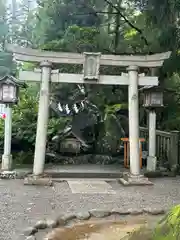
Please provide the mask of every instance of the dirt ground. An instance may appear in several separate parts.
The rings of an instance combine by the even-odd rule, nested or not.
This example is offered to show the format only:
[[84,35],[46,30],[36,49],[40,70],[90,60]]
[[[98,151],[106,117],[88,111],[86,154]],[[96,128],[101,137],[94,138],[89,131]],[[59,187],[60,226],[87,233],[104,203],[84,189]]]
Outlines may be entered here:
[[109,183],[116,194],[107,194],[109,193],[101,194],[96,193],[90,194],[82,194],[72,193],[67,182],[55,183],[53,187],[27,186],[23,186],[23,180],[0,180],[0,240],[19,240],[19,234],[26,228],[32,225],[39,220],[44,218],[53,219],[63,213],[72,212],[87,211],[93,209],[112,209],[116,208],[131,209],[133,208],[138,209],[149,207],[150,208],[159,208],[168,209],[173,206],[180,203],[180,177],[175,178],[165,178],[153,180],[154,184],[153,186],[125,187],[114,181]]

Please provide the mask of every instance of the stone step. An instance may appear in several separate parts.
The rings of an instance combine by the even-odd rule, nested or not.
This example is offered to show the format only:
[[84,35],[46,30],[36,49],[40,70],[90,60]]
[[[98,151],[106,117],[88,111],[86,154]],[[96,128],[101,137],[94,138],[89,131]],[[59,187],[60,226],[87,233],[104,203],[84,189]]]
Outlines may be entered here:
[[69,171],[70,172],[64,171],[66,172],[60,171],[54,171],[46,170],[45,173],[48,176],[52,178],[64,179],[73,178],[97,178],[97,179],[101,178],[106,179],[115,179],[119,178],[123,176],[123,170],[122,172],[118,171],[120,172],[103,172],[94,171],[96,172],[86,171],[83,172],[79,171],[80,172],[76,171],[77,172]]
[[63,182],[80,180],[81,182],[81,180],[85,180],[89,181],[87,180],[94,182],[92,181],[102,180],[100,181],[113,182],[117,182],[117,178],[84,178],[86,179],[82,178],[53,178],[52,180],[55,182]]

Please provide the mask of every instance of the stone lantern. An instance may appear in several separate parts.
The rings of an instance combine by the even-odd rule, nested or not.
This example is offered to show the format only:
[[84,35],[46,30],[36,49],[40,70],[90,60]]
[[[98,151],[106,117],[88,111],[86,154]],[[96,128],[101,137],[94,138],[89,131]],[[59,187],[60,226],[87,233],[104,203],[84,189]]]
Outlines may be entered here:
[[19,87],[25,87],[26,85],[12,76],[6,75],[0,79],[0,103],[6,104],[16,104],[18,103],[18,99]]
[[19,88],[22,87],[26,87],[25,83],[18,80],[14,77],[9,75],[3,76],[5,77],[0,78],[0,103],[5,105],[7,107],[5,108],[6,114],[5,122],[4,139],[4,152],[2,156],[2,160],[1,169],[3,171],[11,170],[12,166],[11,144],[12,126],[12,105],[18,103],[18,98]]
[[143,106],[148,110],[148,114],[149,142],[147,164],[147,170],[150,171],[155,171],[156,169],[157,162],[156,153],[156,110],[164,107],[163,100],[163,90],[161,87],[157,86],[146,86],[142,88],[141,87],[140,91],[143,92],[143,98],[144,96],[143,102]]
[[152,109],[164,107],[163,102],[163,92],[162,88],[161,88],[157,86],[146,86],[148,87],[144,87],[141,89],[143,92],[144,98],[143,102],[143,106],[148,109]]

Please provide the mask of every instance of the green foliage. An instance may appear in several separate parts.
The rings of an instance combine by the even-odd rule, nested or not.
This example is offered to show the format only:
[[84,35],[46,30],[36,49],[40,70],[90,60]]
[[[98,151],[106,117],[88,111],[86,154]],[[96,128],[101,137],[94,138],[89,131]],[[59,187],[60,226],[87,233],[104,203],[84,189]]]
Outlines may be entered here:
[[49,137],[51,137],[55,135],[56,134],[58,133],[56,132],[63,130],[70,119],[68,118],[56,119],[58,118],[50,118],[48,128],[48,132],[47,132]]
[[172,209],[167,215],[158,225],[155,230],[153,238],[153,240],[178,240],[180,237],[180,205],[178,205],[172,208]]
[[179,115],[180,117],[180,78],[179,74],[175,73],[170,77],[171,78],[166,79],[164,83],[167,88],[170,89],[171,89],[172,92],[167,93],[169,92],[164,93],[165,96],[164,101],[165,108],[163,110],[163,117],[164,119],[161,125],[163,129],[172,130],[179,130],[180,128],[179,120],[180,120]]
[[26,151],[27,152],[23,151],[15,152],[13,154],[13,162],[14,166],[19,168],[22,167],[20,166],[25,167],[25,164],[32,164],[34,155],[34,151],[30,150]]
[[[28,88],[20,91],[20,99],[19,104],[13,107],[12,138],[12,142],[16,143],[16,146],[21,145],[22,152],[18,153],[15,153],[15,157],[18,162],[28,163],[32,163],[33,159],[33,153],[35,144],[36,134],[37,121],[38,109],[38,88],[36,84],[28,85]],[[47,135],[49,140],[60,130],[64,129],[66,123],[69,119],[62,119],[50,118],[48,126],[48,131]],[[3,148],[4,128],[4,122],[2,119],[0,122],[0,147]],[[26,154],[26,158],[23,154],[24,150],[28,151]],[[13,149],[14,151],[17,149]]]
[[64,34],[61,39],[53,40],[49,42],[43,46],[43,49],[50,49],[56,51],[79,52],[88,51],[97,51],[98,47],[98,43],[96,40],[98,33],[99,35],[99,31],[97,28],[93,27],[80,27],[76,25],[71,25],[73,26],[69,26],[65,31]]
[[[36,135],[37,116],[38,114],[38,96],[37,91],[38,93],[37,85],[31,85],[25,90],[21,90],[20,99],[20,100],[19,104],[14,107],[13,110],[13,120],[12,137],[20,141],[24,141],[28,143],[31,148],[34,147]],[[67,119],[60,119],[50,118],[48,128],[48,137],[50,137],[55,134],[58,130],[63,129],[67,121]]]
[[0,77],[2,77],[6,75],[10,74],[14,75],[16,71],[16,65],[13,60],[13,57],[11,53],[7,53],[3,51],[1,51],[0,54]]
[[4,49],[6,37],[8,33],[9,28],[8,24],[6,20],[6,5],[4,0],[0,0],[0,50],[2,51]]
[[109,106],[106,106],[105,111],[105,113],[110,114],[114,114],[118,111],[122,109],[128,109],[128,104],[126,103],[122,104],[115,104],[111,106],[107,105]]
[[[100,23],[100,18],[95,12],[95,1],[73,1],[65,0],[59,1],[57,0],[53,1],[49,1],[39,0],[38,3],[39,7],[38,10],[37,29],[41,32],[39,42],[42,43],[58,40],[63,36],[67,29],[71,26],[76,25],[80,27],[97,27]],[[89,14],[87,13],[94,13],[95,14]]]
[[35,141],[36,126],[38,109],[38,100],[36,95],[34,95],[33,91],[33,87],[30,87],[30,89],[24,90],[21,91],[20,100],[19,104],[13,108],[13,122],[12,137],[13,137],[19,140],[23,140],[22,139],[31,144],[34,145]]
[[[175,91],[171,94],[164,92],[165,103],[166,107],[163,112],[163,118],[158,117],[159,126],[163,129],[174,130],[180,130],[180,79],[179,75],[180,71],[180,57],[179,53],[180,49],[179,19],[180,5],[180,0],[173,0],[169,1],[163,0],[159,1],[153,0],[132,0],[128,1],[116,0],[53,0],[37,0],[38,5],[36,9],[30,9],[25,1],[18,2],[17,13],[16,19],[12,18],[13,12],[9,13],[4,0],[0,0],[0,76],[11,73],[15,74],[12,56],[8,53],[3,52],[5,47],[5,43],[8,42],[30,47],[54,51],[71,52],[77,52],[81,53],[85,51],[96,52],[101,52],[104,54],[141,54],[167,51],[172,50],[173,54],[170,60],[166,62],[160,73],[160,80],[162,85]],[[86,86],[89,100],[96,104],[105,118],[105,131],[109,141],[114,138],[118,139],[120,135],[123,135],[122,131],[118,132],[111,126],[116,124],[121,130],[120,122],[115,113],[118,109],[126,109],[128,101],[127,96],[127,90],[121,86],[102,86],[93,85]],[[23,141],[28,143],[29,148],[33,149],[35,143],[35,139],[38,105],[38,98],[39,86],[31,84],[27,90],[22,90],[20,96],[20,103],[13,108],[13,138]],[[76,89],[77,85],[61,84],[52,84],[52,94],[59,99],[63,98],[69,100],[72,96],[72,92]],[[48,142],[53,134],[65,126],[68,119],[58,119],[50,117],[48,133]],[[82,66],[61,64],[61,66],[54,65],[54,68],[60,68],[61,72],[78,73],[82,73]],[[110,74],[119,75],[123,69],[104,66],[99,70],[104,74]],[[37,64],[24,63],[22,67],[24,69],[32,70]],[[3,121],[0,122],[0,138],[3,139]],[[122,121],[127,122],[126,117]]]
[[176,205],[178,206],[174,206],[168,214],[159,222],[155,228],[156,229],[153,229],[149,226],[145,226],[136,231],[133,232],[128,239],[129,240],[179,240],[180,238],[180,205]]
[[[12,133],[12,137],[13,141],[16,140],[20,142],[23,140],[26,144],[28,144],[29,148],[33,148],[35,141],[36,127],[37,113],[38,109],[37,98],[34,94],[34,92],[33,87],[29,87],[31,88],[21,90],[20,95],[20,99],[19,104],[13,107],[13,113],[12,117],[13,117]],[[4,123],[2,120],[0,123],[0,131],[1,141],[3,140],[4,134]]]

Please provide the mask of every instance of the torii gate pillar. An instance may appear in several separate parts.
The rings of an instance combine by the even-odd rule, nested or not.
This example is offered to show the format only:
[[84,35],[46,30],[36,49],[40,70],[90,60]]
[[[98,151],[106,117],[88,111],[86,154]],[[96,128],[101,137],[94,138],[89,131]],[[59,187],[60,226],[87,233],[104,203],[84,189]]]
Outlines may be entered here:
[[35,175],[39,175],[43,173],[44,169],[45,161],[45,157],[47,133],[48,122],[49,112],[49,87],[51,75],[51,63],[47,61],[44,61],[40,63],[41,69],[41,85],[40,89],[39,106],[38,115],[37,126],[36,137],[35,152],[34,157],[33,174]]
[[128,173],[124,173],[123,178],[120,178],[120,182],[124,184],[125,185],[152,185],[152,182],[150,182],[147,177],[146,179],[143,174],[142,176],[140,173],[140,165],[139,140],[139,106],[138,87],[139,77],[138,70],[138,66],[132,65],[128,67],[129,86],[128,84],[128,94],[129,116],[129,131],[130,153],[130,172]]
[[129,113],[129,132],[130,150],[130,173],[135,176],[140,174],[139,153],[139,106],[138,87],[138,67],[136,66],[131,66],[126,70],[128,70],[129,82],[128,91],[129,91],[128,95]]

